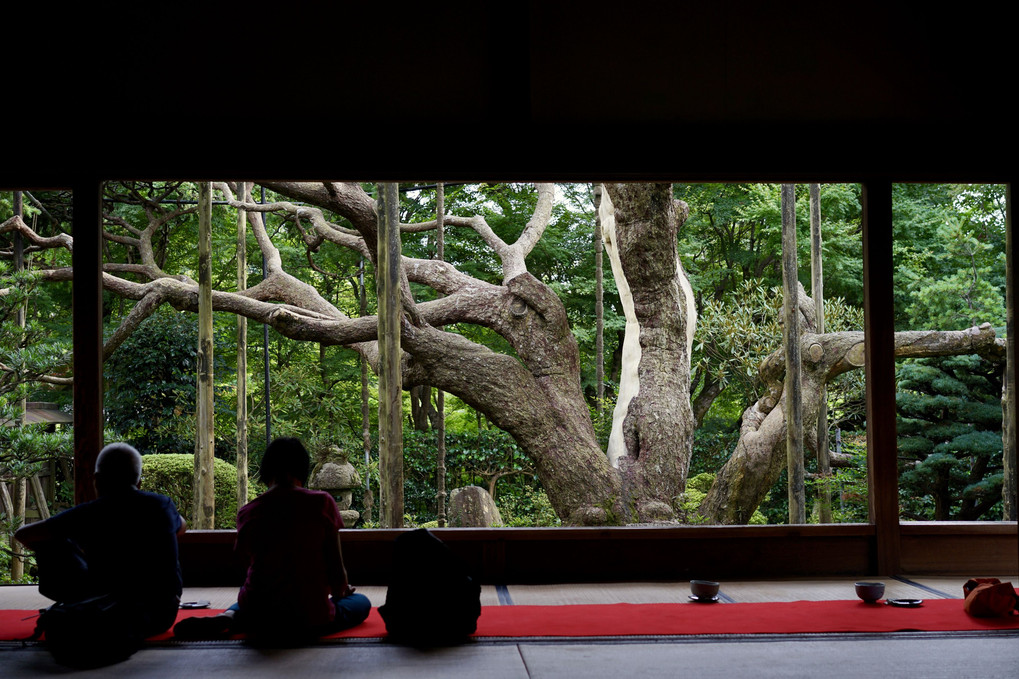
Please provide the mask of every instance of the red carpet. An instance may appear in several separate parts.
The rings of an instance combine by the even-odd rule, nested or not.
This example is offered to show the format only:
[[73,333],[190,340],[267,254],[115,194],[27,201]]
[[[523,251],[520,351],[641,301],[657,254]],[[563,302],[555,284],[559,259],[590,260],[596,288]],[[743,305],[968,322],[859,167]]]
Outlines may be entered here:
[[[714,604],[626,604],[539,606],[484,606],[475,637],[585,637],[649,635],[831,633],[914,631],[958,631],[1019,629],[1019,616],[996,618],[973,618],[964,613],[961,599],[931,599],[917,609],[896,608],[882,604],[869,605],[858,601],[811,601],[772,603]],[[35,619],[23,620],[35,611],[1,610],[0,615],[0,640],[14,640],[28,637],[34,628]],[[333,635],[328,638],[368,638],[385,636],[385,626],[374,608],[367,621],[358,627]],[[219,611],[181,611],[181,617],[212,614]],[[170,639],[173,635],[168,632],[153,639]]]

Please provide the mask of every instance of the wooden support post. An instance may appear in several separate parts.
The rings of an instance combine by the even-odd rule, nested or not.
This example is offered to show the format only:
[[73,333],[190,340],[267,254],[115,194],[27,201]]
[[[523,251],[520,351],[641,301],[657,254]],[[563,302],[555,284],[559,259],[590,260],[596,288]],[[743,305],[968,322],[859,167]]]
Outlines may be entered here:
[[[811,228],[811,293],[814,301],[816,321],[816,334],[825,334],[822,240],[820,210],[820,188],[818,183],[810,183],[809,188],[810,222]],[[820,483],[818,487],[819,523],[831,523],[833,519],[831,501],[831,477],[828,432],[827,393],[826,385],[822,383],[816,427],[816,452],[817,472]]]
[[0,481],[0,507],[7,517],[12,517],[14,513],[13,501],[5,482]]
[[[237,379],[236,383],[237,393],[236,428],[237,508],[239,509],[247,503],[249,481],[248,474],[248,418],[247,385],[248,380],[247,365],[247,318],[239,313],[236,318],[237,338]],[[246,227],[247,215],[245,210],[239,209],[237,215],[237,238],[236,242],[237,262],[237,291],[241,292],[247,289],[247,262],[246,243],[247,231]],[[239,182],[238,195],[243,202],[248,199],[250,190],[246,182]]]
[[1006,189],[1006,362],[1004,374],[1003,414],[1003,520],[1016,521],[1019,516],[1017,489],[1019,482],[1019,471],[1017,467],[1016,412],[1015,398],[1016,384],[1016,363],[1014,326],[1015,283],[1014,272],[1014,222],[1011,209],[1011,184]]
[[795,206],[795,185],[783,183],[781,191],[783,297],[784,301],[783,320],[786,371],[784,389],[786,427],[789,518],[789,524],[806,524],[805,497],[805,474],[804,469],[800,338],[798,299],[798,275]]
[[43,489],[41,481],[38,474],[33,474],[29,479],[30,488],[35,499],[36,505],[42,520],[50,519],[50,514],[46,495]]
[[214,469],[213,319],[211,277],[211,183],[199,182],[198,212],[199,220],[198,265],[199,303],[197,373],[198,384],[194,484],[194,528],[209,530],[214,528],[215,517]]
[[889,181],[872,181],[863,184],[863,242],[865,337],[865,373],[867,396],[867,443],[869,508],[871,522],[875,525],[876,537],[874,568],[876,575],[893,575],[899,572],[901,561],[901,540],[899,524],[897,447],[895,398],[895,373],[892,238],[892,187]]
[[[436,429],[437,441],[437,526],[446,527],[446,441],[444,401],[444,393],[443,389],[436,389],[436,395],[437,425]],[[444,202],[444,186],[441,182],[436,184],[436,213],[437,225],[436,258],[440,261],[444,261],[444,219],[445,215]]]
[[74,247],[72,253],[73,276],[72,295],[73,318],[74,412],[74,502],[80,503],[95,499],[94,474],[96,458],[103,445],[104,421],[103,405],[102,258],[102,184],[91,178],[83,178],[82,182],[73,186]]
[[[11,517],[14,530],[20,528],[24,521],[26,507],[27,483],[24,477],[14,478],[12,485],[12,500],[13,512]],[[14,582],[19,582],[24,575],[24,547],[12,535],[10,541],[11,548],[13,553],[11,559],[11,577]]]
[[379,435],[381,494],[381,523],[384,528],[403,528],[404,504],[403,500],[402,401],[402,377],[400,369],[400,330],[401,308],[400,282],[401,244],[399,226],[399,196],[397,183],[378,184],[377,197],[378,228],[377,269],[379,366]]
[[[1005,420],[1004,430],[1005,472],[1003,494],[1005,505],[1006,519],[1015,521],[1019,512],[1017,493],[1017,483],[1019,483],[1019,469],[1017,469],[1017,445],[1019,445],[1019,429],[1015,399],[1016,387],[1019,382],[1019,371],[1017,366],[1015,313],[1016,285],[1014,266],[1016,235],[1016,225],[1013,214],[1011,195],[1012,184],[1006,186],[1006,321]],[[1019,538],[1019,524],[1017,524],[1017,538]]]

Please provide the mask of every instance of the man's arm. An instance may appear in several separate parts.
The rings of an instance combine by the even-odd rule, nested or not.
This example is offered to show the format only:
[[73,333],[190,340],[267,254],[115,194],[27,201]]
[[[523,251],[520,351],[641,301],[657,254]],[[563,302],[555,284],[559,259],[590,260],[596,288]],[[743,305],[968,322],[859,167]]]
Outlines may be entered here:
[[180,526],[177,531],[176,535],[179,537],[183,535],[187,530],[187,525],[186,521],[182,515],[178,515],[180,519]]
[[31,548],[35,545],[46,542],[55,538],[52,529],[51,519],[21,526],[16,532],[14,537],[27,547]]
[[343,560],[338,533],[332,532],[331,539],[327,537],[324,547],[327,570],[331,592],[334,597],[342,598],[356,591],[349,584],[348,577]]

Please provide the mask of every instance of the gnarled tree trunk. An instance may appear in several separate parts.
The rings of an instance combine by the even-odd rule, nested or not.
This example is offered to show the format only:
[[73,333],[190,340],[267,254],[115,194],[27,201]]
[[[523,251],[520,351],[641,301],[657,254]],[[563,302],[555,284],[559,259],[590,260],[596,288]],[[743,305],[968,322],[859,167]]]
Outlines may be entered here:
[[[782,406],[784,402],[784,358],[780,349],[768,357],[760,367],[760,373],[770,391],[744,412],[739,442],[734,452],[718,474],[699,512],[711,522],[725,524],[745,524],[779,477],[785,458],[786,423]],[[804,421],[817,418],[823,385],[837,375],[863,366],[864,332],[814,333],[813,303],[800,288],[800,310],[808,324],[799,341],[803,358],[802,387]],[[996,341],[994,332],[989,323],[963,331],[921,331],[899,332],[895,334],[895,355],[900,358],[939,356],[973,353],[994,356],[1003,351],[1002,342]],[[813,451],[816,446],[816,431],[806,431],[804,444]]]
[[672,519],[676,498],[684,491],[695,423],[690,403],[690,357],[696,316],[692,291],[679,261],[676,243],[677,229],[689,213],[686,204],[672,200],[671,184],[607,184],[600,208],[603,232],[627,321],[624,342],[622,376],[609,445],[609,460],[622,472],[624,499],[639,521]]

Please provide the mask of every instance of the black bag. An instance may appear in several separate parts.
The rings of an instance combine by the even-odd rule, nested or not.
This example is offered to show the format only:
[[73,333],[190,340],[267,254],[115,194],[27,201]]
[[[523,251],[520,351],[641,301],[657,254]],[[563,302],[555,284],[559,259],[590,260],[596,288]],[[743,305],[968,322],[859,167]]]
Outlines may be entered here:
[[416,646],[448,645],[465,641],[476,629],[481,610],[480,595],[481,587],[470,575],[464,563],[452,553],[446,545],[424,528],[399,535],[395,542],[393,576],[387,591],[386,603],[377,609],[385,622],[388,634],[395,641]]
[[93,668],[108,665],[125,660],[140,648],[143,639],[138,632],[123,604],[109,594],[72,603],[58,603],[41,611],[31,640],[43,638],[46,647],[58,663],[77,668]]

